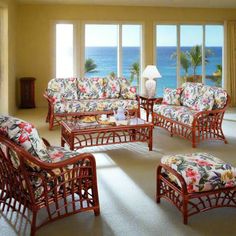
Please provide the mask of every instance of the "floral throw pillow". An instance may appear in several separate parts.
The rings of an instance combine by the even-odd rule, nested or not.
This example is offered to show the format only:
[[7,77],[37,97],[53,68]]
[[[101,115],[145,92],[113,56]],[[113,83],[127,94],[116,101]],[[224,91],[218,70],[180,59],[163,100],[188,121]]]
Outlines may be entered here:
[[167,87],[164,91],[164,95],[163,97],[162,104],[171,105],[180,105],[180,97],[183,89],[181,88],[174,89],[168,88]]

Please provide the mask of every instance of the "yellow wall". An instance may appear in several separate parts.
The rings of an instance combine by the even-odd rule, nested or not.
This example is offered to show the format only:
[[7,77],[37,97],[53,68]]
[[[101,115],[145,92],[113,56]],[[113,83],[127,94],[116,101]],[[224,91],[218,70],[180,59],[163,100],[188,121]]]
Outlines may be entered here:
[[15,85],[15,27],[15,23],[16,11],[15,13],[16,7],[15,0],[1,0],[0,5],[2,13],[1,24],[1,59],[2,63],[1,71],[0,94],[0,113],[9,114],[14,114],[16,108]]
[[145,45],[145,64],[149,64],[153,63],[153,34],[153,26],[155,22],[170,22],[189,23],[193,22],[206,23],[222,23],[226,20],[231,20],[236,19],[236,10],[226,9],[198,9],[176,8],[139,7],[96,6],[74,5],[19,5],[17,9],[17,21],[16,42],[17,78],[28,76],[36,77],[36,106],[45,106],[46,103],[42,95],[48,81],[52,78],[54,69],[53,66],[53,50],[52,37],[53,33],[52,22],[56,20],[70,20],[93,21],[113,21],[138,22],[144,24],[145,35],[144,39]]

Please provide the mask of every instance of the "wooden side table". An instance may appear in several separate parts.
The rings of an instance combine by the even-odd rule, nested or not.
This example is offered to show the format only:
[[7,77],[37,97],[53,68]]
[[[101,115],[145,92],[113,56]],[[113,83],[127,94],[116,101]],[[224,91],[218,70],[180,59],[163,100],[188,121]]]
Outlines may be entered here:
[[146,121],[148,121],[150,113],[151,115],[153,111],[154,102],[157,100],[159,102],[163,101],[162,100],[162,98],[154,97],[149,97],[146,95],[139,95],[140,99],[140,107],[144,109],[146,112]]
[[21,103],[20,107],[23,108],[35,108],[35,100],[34,95],[35,97],[35,89],[34,84],[36,79],[32,77],[24,77],[20,79],[20,89]]

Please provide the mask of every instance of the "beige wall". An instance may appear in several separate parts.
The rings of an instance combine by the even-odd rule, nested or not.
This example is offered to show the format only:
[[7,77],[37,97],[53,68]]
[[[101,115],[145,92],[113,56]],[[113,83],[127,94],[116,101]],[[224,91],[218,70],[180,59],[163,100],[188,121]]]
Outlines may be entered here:
[[0,95],[0,113],[7,114],[14,114],[16,108],[15,85],[15,23],[16,11],[15,13],[16,7],[15,0],[1,0],[0,5],[2,13],[1,22],[1,38],[0,42],[1,46],[1,59],[2,63],[1,70]]
[[53,77],[53,50],[52,37],[53,33],[52,22],[55,20],[70,20],[93,21],[126,21],[143,23],[145,32],[145,59],[144,57],[145,64],[149,64],[153,63],[153,33],[153,26],[155,22],[177,22],[184,23],[188,22],[211,23],[222,23],[226,20],[231,20],[236,19],[236,10],[227,9],[188,9],[144,7],[91,6],[67,5],[19,5],[17,9],[17,26],[16,37],[17,41],[16,47],[17,77],[33,76],[37,78],[36,85],[36,106],[45,106],[46,103],[42,95],[47,83]]

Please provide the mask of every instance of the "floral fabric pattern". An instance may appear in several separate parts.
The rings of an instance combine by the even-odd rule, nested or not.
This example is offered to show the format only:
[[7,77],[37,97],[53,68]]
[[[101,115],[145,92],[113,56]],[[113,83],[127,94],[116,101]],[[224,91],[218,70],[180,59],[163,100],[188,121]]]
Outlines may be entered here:
[[125,99],[127,100],[119,99],[100,99],[96,100],[88,99],[89,100],[71,101],[67,101],[67,103],[66,112],[70,113],[77,112],[84,112],[103,111],[108,111],[116,109],[121,106],[124,107],[126,107],[126,109],[132,109],[130,110],[137,109],[138,109],[138,101],[136,100],[131,100]]
[[[179,173],[184,179],[187,186],[187,191],[190,193],[197,192],[201,192],[225,188],[232,187],[236,186],[236,168],[230,164],[223,161],[207,153],[191,153],[193,154],[188,154],[170,155],[162,157],[161,162]],[[171,181],[177,184],[181,187],[180,183],[176,177],[170,173],[165,171]]]
[[48,96],[52,98],[54,101],[55,102],[59,101],[59,102],[63,99],[73,99],[77,100],[78,99],[77,90],[77,78],[56,78],[49,81],[47,91]]
[[116,78],[112,79],[114,78],[104,78],[104,87],[105,85],[104,93],[104,97],[107,98],[119,98],[120,94],[120,83],[118,79]]
[[104,96],[104,79],[102,78],[84,78],[82,79],[78,79],[78,95],[79,99],[94,99],[103,98]]
[[183,123],[187,125],[192,126],[193,121],[194,119],[194,115],[197,114],[198,111],[188,108],[189,107],[179,106],[168,105],[160,104],[162,105],[156,104],[153,108],[154,112],[158,114],[179,122]]
[[162,104],[171,105],[180,105],[180,96],[182,92],[183,89],[181,88],[173,89],[169,88],[167,88],[164,90],[163,101],[162,99]]
[[16,143],[22,147],[32,155],[40,159],[41,161],[50,162],[49,156],[48,156],[46,148],[42,140],[39,136],[37,131],[32,124],[31,124],[20,119],[9,116],[0,115],[0,132],[5,135],[14,142]]
[[193,106],[195,110],[202,111],[208,111],[213,109],[214,102],[214,98],[213,93],[209,90],[207,90],[207,91],[197,98],[194,105]]
[[195,103],[197,99],[202,93],[202,89],[203,85],[200,83],[195,83],[187,82],[182,85],[183,91],[181,95],[181,101],[182,105],[187,107],[192,108],[194,109]]
[[125,99],[136,99],[136,88],[131,86],[129,85],[131,84],[127,81],[128,80],[124,78],[120,78],[121,93],[121,97]]
[[213,94],[213,98],[214,102],[213,106],[213,110],[216,109],[220,109],[224,108],[225,104],[226,106],[228,95],[227,97],[227,92],[222,88],[217,87],[205,86],[203,88],[203,93],[209,94]]

